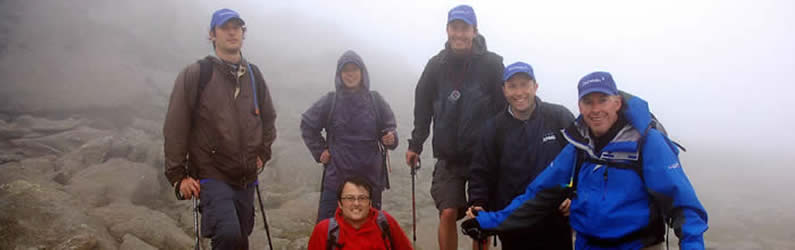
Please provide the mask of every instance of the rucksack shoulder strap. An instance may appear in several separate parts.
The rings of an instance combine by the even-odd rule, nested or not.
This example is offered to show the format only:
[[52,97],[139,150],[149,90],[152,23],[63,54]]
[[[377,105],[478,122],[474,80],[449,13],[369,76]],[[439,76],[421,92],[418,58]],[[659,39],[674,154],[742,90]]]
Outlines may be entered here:
[[328,250],[332,250],[343,247],[338,243],[339,233],[339,226],[334,216],[328,219],[330,220],[329,221],[327,234],[327,238],[326,249]]
[[380,136],[380,134],[384,128],[383,123],[381,119],[380,109],[384,106],[383,103],[385,102],[382,97],[378,92],[374,91],[370,91],[370,95],[373,103],[373,109],[375,114],[376,120],[377,132]]
[[213,73],[213,64],[210,59],[205,58],[197,61],[198,65],[199,63],[200,69],[199,80],[197,84],[197,89],[195,98],[192,109],[194,116],[198,113],[198,106],[200,102],[201,97],[205,88],[212,77]]
[[388,221],[386,217],[386,216],[382,210],[378,211],[377,223],[382,233],[382,240],[383,240],[387,250],[395,249],[394,248],[394,242]]
[[337,97],[336,92],[332,91],[327,94],[329,96],[330,102],[329,113],[328,111],[326,122],[326,127],[328,128],[330,125],[336,106],[336,101]]

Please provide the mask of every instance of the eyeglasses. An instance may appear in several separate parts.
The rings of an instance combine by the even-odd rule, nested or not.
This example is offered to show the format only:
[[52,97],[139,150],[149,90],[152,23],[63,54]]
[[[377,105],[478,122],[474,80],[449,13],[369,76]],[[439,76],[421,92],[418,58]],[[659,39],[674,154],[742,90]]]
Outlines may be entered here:
[[363,203],[368,202],[370,201],[370,197],[366,196],[357,196],[359,197],[353,196],[344,196],[340,198],[343,202],[352,203],[355,201],[358,201]]

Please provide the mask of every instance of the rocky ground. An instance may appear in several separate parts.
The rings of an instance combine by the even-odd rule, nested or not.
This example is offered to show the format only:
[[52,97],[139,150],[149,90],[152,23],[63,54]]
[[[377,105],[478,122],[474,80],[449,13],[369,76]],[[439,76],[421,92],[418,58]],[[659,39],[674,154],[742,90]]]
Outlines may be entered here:
[[[161,122],[134,118],[125,123],[78,116],[62,119],[51,119],[26,115],[13,115],[3,114],[0,120],[0,220],[0,249],[187,249],[193,247],[193,218],[190,201],[176,201],[162,173],[163,162]],[[318,198],[319,167],[304,157],[298,157],[307,153],[296,137],[288,132],[283,135],[274,148],[275,158],[260,177],[273,242],[275,249],[305,249],[314,224]],[[384,208],[397,218],[411,238],[410,180],[407,168],[395,167],[393,174],[393,189],[386,192]],[[435,245],[436,212],[428,194],[430,169],[423,169],[418,179],[417,191],[418,209],[418,245]],[[253,249],[259,249],[268,245],[259,211],[255,230],[250,238]]]

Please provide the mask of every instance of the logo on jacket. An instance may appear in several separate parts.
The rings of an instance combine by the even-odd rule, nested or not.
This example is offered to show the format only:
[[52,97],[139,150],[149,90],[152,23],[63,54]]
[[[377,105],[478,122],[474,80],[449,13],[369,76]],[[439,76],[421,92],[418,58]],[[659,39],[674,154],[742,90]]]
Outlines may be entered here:
[[556,136],[555,135],[551,133],[547,133],[547,135],[546,133],[542,139],[542,143],[546,143],[547,141],[551,141],[556,140]]
[[682,166],[677,162],[673,164],[668,166],[667,169],[674,169],[679,168]]

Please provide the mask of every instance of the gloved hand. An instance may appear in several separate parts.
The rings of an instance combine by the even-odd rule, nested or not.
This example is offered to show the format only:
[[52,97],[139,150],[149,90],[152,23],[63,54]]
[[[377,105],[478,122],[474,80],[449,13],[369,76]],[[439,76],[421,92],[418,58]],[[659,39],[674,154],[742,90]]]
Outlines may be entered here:
[[462,231],[464,234],[470,236],[473,240],[480,241],[487,238],[488,236],[480,226],[479,222],[475,219],[468,219],[464,221],[463,221],[461,225]]

